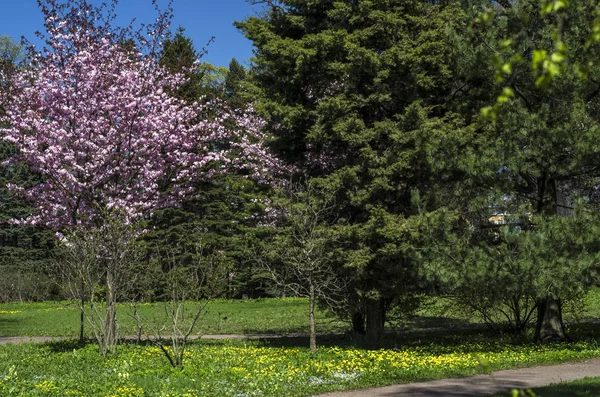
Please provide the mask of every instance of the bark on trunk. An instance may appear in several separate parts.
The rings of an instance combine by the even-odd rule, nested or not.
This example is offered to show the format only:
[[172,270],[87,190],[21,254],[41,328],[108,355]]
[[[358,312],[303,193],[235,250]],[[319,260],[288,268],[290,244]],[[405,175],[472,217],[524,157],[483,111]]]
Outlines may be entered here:
[[540,300],[538,307],[538,316],[535,337],[535,341],[539,343],[550,342],[558,342],[565,341],[568,339],[565,333],[564,326],[562,319],[562,305],[560,300],[548,295],[546,298]]
[[[81,300],[80,313],[80,326],[79,339],[80,343],[84,344],[84,335],[85,313],[85,282],[83,278],[81,281],[81,287],[80,296]],[[77,226],[77,216],[76,218],[77,209],[79,205],[80,199],[78,199],[76,203],[76,207],[71,213],[71,225],[74,231]]]
[[85,313],[85,283],[82,279],[81,284],[81,292],[80,299],[81,297],[80,316],[80,325],[79,342],[83,344],[84,342],[84,335]]
[[[536,342],[564,341],[568,339],[565,333],[562,317],[561,302],[559,298],[555,296],[549,295],[539,301],[538,308],[538,316],[535,337]],[[570,195],[564,191],[568,190],[565,185],[561,187],[555,179],[548,177],[544,171],[538,194],[539,198],[538,213],[550,216],[559,216],[574,217]]]
[[365,316],[359,311],[356,312],[352,314],[352,330],[354,334],[364,336],[366,332],[365,329]]
[[367,300],[366,307],[366,341],[368,349],[376,349],[380,348],[382,338],[384,329],[385,317],[385,303],[383,299],[376,300]]
[[106,281],[106,305],[107,307],[105,324],[104,328],[105,332],[104,339],[104,345],[105,354],[109,352],[114,353],[116,352],[117,338],[116,315],[114,283],[115,281],[112,272],[108,269]]
[[316,353],[316,332],[315,313],[314,315],[315,307],[315,291],[314,286],[311,285],[310,290],[310,297],[309,301],[310,311],[309,315],[310,329],[310,348],[311,352]]

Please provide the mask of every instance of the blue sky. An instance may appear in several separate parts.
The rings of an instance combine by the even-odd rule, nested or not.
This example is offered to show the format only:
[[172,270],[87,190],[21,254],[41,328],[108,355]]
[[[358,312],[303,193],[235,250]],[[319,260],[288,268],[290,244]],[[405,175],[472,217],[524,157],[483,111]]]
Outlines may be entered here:
[[[208,47],[208,54],[201,59],[217,65],[227,66],[231,58],[235,58],[243,64],[247,64],[247,59],[252,56],[252,45],[233,25],[233,21],[241,20],[253,14],[259,9],[251,6],[243,0],[174,0],[173,6],[174,10],[173,31],[180,25],[186,29],[186,35],[193,40],[195,47],[199,50],[215,35],[215,42]],[[0,35],[9,35],[18,41],[22,35],[36,44],[34,32],[43,29],[43,17],[37,6],[37,0],[2,0],[0,10]],[[133,18],[140,22],[152,22],[156,15],[150,0],[120,0],[117,10],[119,24],[127,24]],[[101,4],[101,0],[90,0],[94,4]],[[160,0],[158,4],[166,4],[167,0]]]

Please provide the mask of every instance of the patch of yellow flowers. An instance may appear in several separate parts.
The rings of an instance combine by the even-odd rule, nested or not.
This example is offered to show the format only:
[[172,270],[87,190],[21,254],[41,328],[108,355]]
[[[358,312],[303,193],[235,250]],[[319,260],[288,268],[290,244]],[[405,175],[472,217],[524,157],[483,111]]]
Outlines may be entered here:
[[0,315],[11,315],[16,314],[22,312],[19,310],[0,310]]
[[55,395],[59,390],[54,381],[50,380],[44,380],[34,385],[36,386],[34,387],[42,393],[42,394],[49,395]]
[[203,361],[203,357],[210,357],[218,363],[224,370],[240,376],[274,376],[293,377],[310,374],[330,375],[336,373],[345,372],[360,374],[385,370],[390,367],[402,370],[428,370],[446,368],[472,368],[480,366],[482,361],[493,363],[510,357],[514,361],[527,361],[527,356],[522,353],[486,353],[476,354],[455,352],[443,354],[429,354],[412,350],[388,350],[368,351],[349,348],[319,348],[319,355],[312,359],[308,356],[303,359],[289,360],[294,356],[305,356],[307,352],[301,349],[276,349],[250,346],[244,347],[230,347],[208,348],[194,351],[190,359]]
[[[123,346],[118,356],[100,360],[93,345],[78,350],[77,361],[71,352],[53,353],[56,360],[63,360],[62,366],[73,366],[73,372],[81,375],[76,368],[98,368],[85,382],[74,382],[64,370],[56,374],[41,360],[33,360],[32,351],[19,364],[23,371],[11,367],[3,374],[0,370],[0,395],[12,385],[33,391],[32,395],[50,396],[55,395],[75,396],[98,395],[105,397],[140,397],[255,396],[306,395],[327,389],[367,386],[444,376],[466,375],[502,368],[545,362],[587,358],[600,355],[600,351],[592,342],[549,346],[525,345],[507,345],[492,343],[473,343],[458,345],[429,345],[372,351],[346,347],[320,347],[315,355],[305,348],[284,348],[263,346],[255,343],[227,342],[215,344],[196,343],[189,345],[185,356],[183,369],[170,368],[160,348],[147,346]],[[47,357],[50,351],[37,353],[41,357]],[[31,379],[31,374],[35,373],[35,380]]]
[[141,388],[133,386],[123,386],[118,388],[112,393],[107,395],[106,397],[140,397],[144,395],[144,390]]

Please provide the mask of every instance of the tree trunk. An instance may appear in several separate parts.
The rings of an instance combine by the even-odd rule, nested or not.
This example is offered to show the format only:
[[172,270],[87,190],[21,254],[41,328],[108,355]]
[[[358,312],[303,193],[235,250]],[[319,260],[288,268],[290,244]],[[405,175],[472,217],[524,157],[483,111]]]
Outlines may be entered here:
[[551,296],[547,296],[546,298],[540,300],[538,307],[538,316],[535,337],[535,341],[539,343],[550,342],[558,342],[565,341],[568,339],[565,333],[564,326],[562,319],[561,301]]
[[315,289],[313,285],[311,285],[310,288],[309,306],[310,306],[309,314],[310,332],[310,349],[312,353],[316,353],[316,332],[315,313],[314,315],[315,307]]
[[81,300],[80,313],[80,332],[79,339],[80,343],[84,344],[84,334],[85,312],[85,282],[82,278],[81,285],[81,289],[80,296]]
[[[538,308],[538,316],[535,337],[535,341],[540,343],[547,342],[557,342],[567,340],[564,329],[562,317],[562,305],[559,298],[550,294],[539,301]],[[568,208],[572,205],[569,195],[564,192],[560,187],[555,179],[549,178],[545,170],[539,180],[538,201],[537,213],[549,216],[564,216],[571,217],[575,214]]]
[[383,299],[373,300],[369,299],[366,303],[366,341],[368,349],[378,349],[380,346],[384,328],[385,318],[385,303]]
[[109,353],[107,352],[115,353],[118,336],[117,337],[116,314],[115,289],[114,291],[115,281],[111,269],[107,269],[106,286],[106,307],[107,307],[105,324],[104,329],[104,354]]
[[365,329],[365,321],[364,314],[359,311],[357,311],[353,313],[352,318],[352,330],[354,334],[364,336],[366,332]]
[[[81,283],[81,287],[80,296],[81,300],[80,313],[80,327],[79,340],[82,345],[84,342],[84,335],[85,313],[85,281],[82,277]],[[71,226],[74,231],[77,226],[77,216],[76,218],[77,209],[71,211]],[[79,206],[80,199],[78,198],[76,208]]]

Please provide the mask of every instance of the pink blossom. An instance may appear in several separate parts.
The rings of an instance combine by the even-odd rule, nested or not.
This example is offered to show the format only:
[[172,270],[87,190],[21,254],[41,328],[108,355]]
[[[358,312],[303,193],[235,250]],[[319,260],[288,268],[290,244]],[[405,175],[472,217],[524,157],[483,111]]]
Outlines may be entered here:
[[[18,153],[10,161],[24,161],[44,177],[45,182],[28,189],[21,189],[21,194],[35,205],[38,211],[34,216],[16,222],[45,224],[56,229],[72,226],[79,223],[97,224],[99,214],[106,210],[117,210],[132,219],[149,214],[156,208],[177,204],[194,193],[196,183],[233,168],[244,169],[258,180],[265,181],[280,164],[265,148],[264,122],[250,111],[232,111],[223,104],[214,101],[208,105],[188,104],[165,93],[174,91],[185,82],[184,74],[171,74],[161,67],[153,56],[143,54],[136,49],[118,44],[105,30],[96,26],[93,20],[82,24],[82,18],[92,18],[96,14],[77,12],[64,19],[57,13],[46,10],[49,49],[34,54],[31,67],[18,72],[12,80],[13,93],[6,106],[6,115],[2,121],[11,127],[0,129],[4,139],[18,147]],[[213,114],[217,117],[198,121],[202,114]],[[213,112],[207,112],[205,106],[210,106]]]

